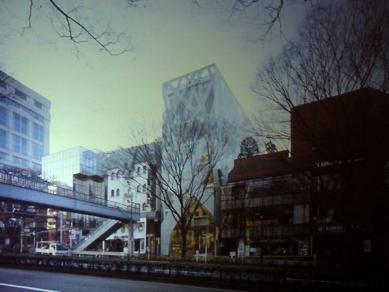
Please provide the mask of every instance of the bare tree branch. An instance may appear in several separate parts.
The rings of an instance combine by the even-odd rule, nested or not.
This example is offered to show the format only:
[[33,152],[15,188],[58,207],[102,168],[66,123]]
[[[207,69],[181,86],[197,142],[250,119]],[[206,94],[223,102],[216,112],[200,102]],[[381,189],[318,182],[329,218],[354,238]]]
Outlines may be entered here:
[[[3,11],[13,18],[25,20],[27,25],[19,29],[9,28],[23,35],[28,31],[32,31],[37,37],[44,39],[49,39],[47,30],[41,32],[40,27],[48,25],[44,22],[49,22],[53,29],[60,39],[68,39],[74,46],[78,54],[82,53],[79,45],[89,42],[94,43],[103,51],[113,56],[119,55],[132,50],[128,36],[125,32],[111,26],[110,20],[99,18],[100,8],[96,6],[92,7],[85,6],[80,2],[68,2],[60,3],[54,0],[43,2],[35,0],[30,0],[24,4],[27,7],[17,7],[11,3],[4,1],[0,1]],[[143,8],[146,7],[146,0],[134,1],[128,0],[117,3],[127,9]]]
[[205,203],[212,197],[214,190],[214,174],[217,165],[225,155],[229,155],[231,134],[232,126],[225,122],[225,128],[218,127],[218,132],[209,120],[199,120],[193,116],[181,115],[179,119],[176,112],[165,112],[162,138],[150,144],[138,140],[145,135],[144,131],[133,134],[135,140],[139,141],[135,144],[140,145],[140,159],[152,166],[160,191],[154,194],[164,205],[164,209],[168,210],[176,223],[176,229],[180,232],[181,256],[185,257],[187,246],[186,247],[187,234],[191,226],[194,215],[200,209],[204,208]]

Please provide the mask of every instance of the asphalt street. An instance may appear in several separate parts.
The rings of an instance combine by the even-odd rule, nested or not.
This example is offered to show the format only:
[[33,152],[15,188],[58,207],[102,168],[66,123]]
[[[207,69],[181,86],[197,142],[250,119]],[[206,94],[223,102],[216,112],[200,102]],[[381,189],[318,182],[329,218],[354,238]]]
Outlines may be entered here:
[[136,291],[159,292],[163,291],[176,292],[225,291],[225,290],[202,287],[192,287],[188,286],[159,283],[120,279],[88,276],[47,272],[26,270],[0,268],[0,292],[30,292],[34,291],[49,292],[105,292],[109,291],[120,292]]

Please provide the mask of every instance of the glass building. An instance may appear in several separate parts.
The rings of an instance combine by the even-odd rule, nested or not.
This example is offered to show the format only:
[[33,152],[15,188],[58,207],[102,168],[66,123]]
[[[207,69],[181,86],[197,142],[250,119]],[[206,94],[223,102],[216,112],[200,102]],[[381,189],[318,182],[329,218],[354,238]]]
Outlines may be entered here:
[[73,187],[73,175],[76,174],[93,175],[98,174],[98,157],[101,152],[100,150],[89,150],[83,147],[80,146],[57,152],[43,157],[42,162],[42,177],[47,180],[54,182],[59,182],[68,186]]
[[31,89],[22,84],[5,73],[0,70],[0,156],[2,166],[12,167],[40,172],[41,170],[41,160],[43,156],[48,155],[49,151],[49,146],[50,114],[51,102]]
[[[98,199],[105,199],[104,177],[99,175],[98,166],[98,160],[101,150],[89,150],[83,147],[79,146],[50,154],[42,158],[42,177],[51,182],[55,183],[55,187],[58,187],[57,192],[65,191],[67,188],[79,194],[90,196],[89,200]],[[63,219],[66,224],[65,228],[70,228],[71,232],[64,234],[63,241],[71,246],[77,242],[82,234],[87,233],[98,225],[102,220],[95,216],[66,212],[62,212]],[[52,240],[56,238],[55,233],[55,229],[51,229],[48,239]],[[58,214],[58,210],[48,209],[48,215],[51,216]]]

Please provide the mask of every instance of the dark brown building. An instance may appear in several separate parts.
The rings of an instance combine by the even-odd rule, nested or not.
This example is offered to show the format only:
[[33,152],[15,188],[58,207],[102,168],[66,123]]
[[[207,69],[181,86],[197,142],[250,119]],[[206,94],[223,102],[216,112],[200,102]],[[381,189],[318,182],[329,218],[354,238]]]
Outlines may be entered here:
[[370,88],[364,88],[359,90],[295,107],[291,113],[291,152],[282,151],[236,160],[233,168],[229,174],[227,186],[222,197],[222,218],[236,218],[224,220],[222,238],[231,250],[232,246],[245,245],[247,250],[257,253],[258,248],[265,254],[277,254],[317,256],[319,261],[329,260],[344,264],[371,266],[379,267],[388,265],[389,213],[388,202],[389,118],[389,95]]

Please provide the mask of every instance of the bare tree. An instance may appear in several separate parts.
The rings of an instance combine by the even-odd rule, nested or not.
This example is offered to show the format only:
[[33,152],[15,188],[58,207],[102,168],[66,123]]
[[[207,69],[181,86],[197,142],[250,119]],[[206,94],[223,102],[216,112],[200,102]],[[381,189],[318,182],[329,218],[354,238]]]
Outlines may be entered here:
[[17,204],[10,202],[6,202],[2,201],[0,204],[0,220],[3,224],[5,233],[9,238],[9,244],[12,248],[19,244],[17,241],[17,237],[22,235],[22,227],[37,221],[37,214],[36,209],[32,206],[21,204]]
[[[313,149],[332,164],[341,164],[348,160],[353,153],[352,149],[356,149],[355,145],[363,145],[358,140],[361,136],[374,137],[374,141],[381,144],[377,150],[386,148],[386,134],[378,129],[373,132],[362,125],[369,125],[368,117],[374,116],[380,120],[381,125],[385,124],[385,103],[380,104],[382,111],[379,118],[376,111],[367,103],[363,110],[359,110],[344,103],[329,101],[314,109],[317,114],[314,125],[311,118],[299,106],[367,87],[374,88],[384,93],[389,93],[389,24],[388,20],[389,6],[388,1],[351,1],[333,1],[313,6],[298,31],[298,39],[290,42],[277,57],[271,59],[264,67],[259,69],[251,88],[263,105],[257,120],[257,134],[278,144],[278,149],[289,149],[291,145],[292,133],[295,140],[309,141]],[[312,156],[306,156],[307,152],[298,152],[291,148],[293,157],[300,160],[301,165],[305,167],[312,164]],[[346,131],[340,124],[348,120],[349,127]],[[298,128],[289,128],[289,118]],[[368,152],[368,145],[363,151]],[[340,135],[341,131],[347,134]],[[362,151],[360,146],[358,151]]]
[[303,23],[298,30],[298,38],[294,41],[289,42],[280,55],[272,59],[263,67],[259,69],[252,86],[253,92],[259,97],[263,107],[261,113],[262,117],[258,121],[261,126],[260,134],[268,139],[277,140],[289,140],[289,129],[286,124],[289,119],[289,115],[296,106],[306,103],[323,99],[368,86],[375,88],[383,92],[389,92],[389,31],[388,14],[389,4],[385,1],[350,1],[333,1],[312,7]]
[[[103,11],[98,4],[81,1],[64,2],[52,0],[45,1],[35,0],[26,1],[18,5],[4,0],[0,2],[0,10],[9,17],[16,19],[20,19],[26,23],[17,33],[24,34],[28,31],[35,33],[37,37],[46,39],[48,35],[43,35],[38,27],[51,27],[52,31],[61,39],[66,39],[73,43],[78,54],[80,45],[87,42],[91,42],[97,45],[99,49],[112,55],[119,55],[132,49],[130,44],[129,37],[125,31],[119,31],[112,26],[110,19],[103,19],[99,16]],[[147,5],[146,1],[138,0],[123,0],[116,4],[122,9],[127,9],[142,8]],[[8,25],[7,22],[2,25]]]
[[[90,42],[95,44],[99,49],[112,55],[119,55],[132,49],[128,33],[124,29],[117,29],[113,23],[104,13],[105,8],[99,3],[91,1],[79,1],[31,0],[17,4],[1,0],[0,5],[0,11],[6,16],[24,22],[24,25],[18,28],[12,27],[7,33],[3,33],[0,44],[5,44],[7,37],[16,32],[22,35],[31,30],[37,37],[47,40],[52,38],[47,36],[48,31],[54,32],[57,37],[71,42],[74,46],[77,53],[81,53],[81,45]],[[284,0],[268,0],[264,1],[248,0],[215,1],[203,0],[193,0],[192,4],[194,8],[207,9],[214,7],[218,12],[223,11],[230,20],[243,19],[250,25],[258,29],[256,35],[250,37],[251,42],[264,42],[272,39],[276,35],[282,39],[286,39],[283,29],[282,12],[289,9],[294,9],[294,5],[303,3],[312,7],[316,6],[316,0],[307,1],[301,0],[294,0],[286,4]],[[114,3],[118,10],[135,9],[141,9],[153,5],[151,0],[122,0]],[[4,27],[10,24],[5,20],[0,22]],[[39,27],[46,27],[43,33]],[[48,26],[52,30],[47,30]]]
[[[282,42],[287,41],[290,37],[286,29],[289,24],[285,25],[285,14],[296,15],[296,11],[304,13],[304,8],[312,8],[317,6],[319,2],[318,0],[291,0],[287,1],[283,0],[232,0],[228,1],[222,0],[217,1],[195,0],[193,2],[193,6],[202,8],[209,5],[217,11],[225,14],[231,23],[242,20],[250,27],[254,29],[254,34],[247,36],[250,43],[255,43],[270,44],[273,39],[277,38]],[[298,18],[299,16],[294,17]]]
[[231,128],[227,123],[217,126],[208,119],[202,120],[184,115],[177,115],[173,112],[165,112],[165,117],[163,128],[162,138],[156,140],[151,144],[145,141],[139,141],[140,137],[145,137],[144,133],[135,137],[139,145],[141,161],[147,162],[151,167],[159,189],[154,195],[161,201],[165,209],[169,211],[177,225],[181,242],[181,257],[185,257],[187,250],[187,234],[191,227],[192,221],[196,211],[203,207],[213,194],[214,173],[218,164],[224,156],[230,154]]
[[[305,20],[298,30],[298,38],[287,45],[279,55],[269,61],[264,67],[259,69],[252,88],[262,104],[262,116],[258,120],[258,134],[277,143],[277,149],[291,149],[292,165],[298,170],[310,170],[304,172],[311,180],[315,196],[313,197],[311,214],[315,214],[317,223],[342,222],[347,228],[345,241],[349,241],[347,245],[352,246],[355,239],[361,236],[372,237],[376,226],[387,226],[385,190],[383,180],[381,175],[388,157],[389,138],[386,130],[388,123],[388,113],[389,67],[389,23],[388,19],[389,5],[387,1],[328,1],[311,8]],[[387,239],[377,238],[377,245],[381,245]]]

